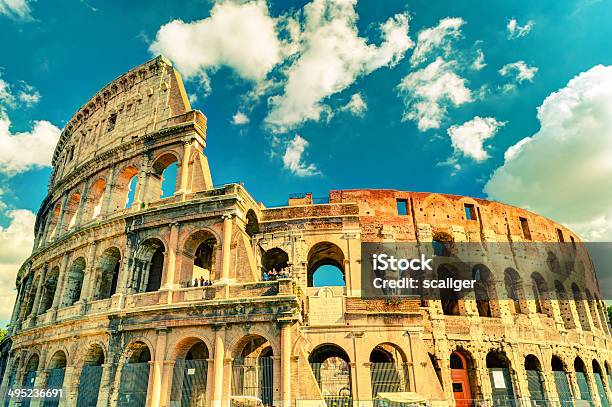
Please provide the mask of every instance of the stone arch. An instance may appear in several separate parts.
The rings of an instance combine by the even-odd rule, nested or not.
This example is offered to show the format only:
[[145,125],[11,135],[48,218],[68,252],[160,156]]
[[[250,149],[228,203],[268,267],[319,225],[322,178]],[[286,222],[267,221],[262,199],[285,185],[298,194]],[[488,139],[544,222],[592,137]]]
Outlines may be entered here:
[[488,317],[499,316],[499,306],[497,301],[496,284],[495,278],[488,267],[482,264],[477,264],[472,269],[472,278],[476,281],[474,288],[475,297],[478,313],[480,317]]
[[84,214],[83,218],[87,221],[97,218],[100,214],[102,210],[102,207],[105,196],[104,196],[106,189],[107,183],[105,177],[99,177],[91,184],[84,209]]
[[168,191],[162,191],[164,182],[164,172],[171,166],[176,163],[177,167],[176,181],[175,184],[175,190],[167,196],[170,196],[176,192],[180,185],[180,171],[177,169],[181,165],[179,156],[173,151],[170,150],[159,153],[153,162],[149,176],[147,188],[148,188],[147,194],[149,202],[159,200],[162,196],[167,194]]
[[566,329],[572,329],[576,327],[570,305],[569,299],[567,293],[563,284],[559,280],[555,280],[554,284],[558,302],[558,304],[563,322]]
[[602,328],[601,327],[598,315],[597,316],[596,304],[593,299],[593,297],[590,292],[588,288],[585,288],[585,298],[588,310],[591,316],[591,320],[592,320],[595,327],[600,328]]
[[469,351],[459,347],[452,352],[449,358],[449,365],[454,398],[456,406],[460,407],[472,405],[476,389],[477,380],[474,359]]
[[341,248],[332,242],[324,241],[315,244],[310,249],[307,256],[307,284],[310,288],[314,286],[314,275],[321,267],[328,266],[332,267],[332,269],[322,271],[333,273],[336,268],[342,275],[343,285],[346,285],[346,277],[344,265],[345,260],[345,256]]
[[486,358],[486,366],[489,372],[492,391],[493,405],[504,405],[514,399],[514,384],[512,380],[510,361],[504,351],[495,349],[487,353]]
[[37,273],[30,284],[28,288],[26,301],[24,301],[24,311],[23,316],[24,318],[28,317],[32,313],[34,305],[36,291],[40,283],[40,273]]
[[150,365],[153,359],[152,347],[147,339],[141,337],[132,339],[125,348],[121,357],[122,358],[121,369],[119,373],[118,398],[118,405],[127,405],[128,401],[134,404],[130,405],[146,405],[148,397],[148,392],[150,372]]
[[149,237],[139,244],[134,256],[134,269],[132,277],[131,287],[137,292],[151,292],[159,290],[162,286],[165,263],[166,244],[158,237]]
[[[451,288],[439,288],[439,297],[441,302],[442,310],[444,315],[461,315],[465,314],[465,308],[463,300],[460,293],[458,293]],[[455,279],[467,279],[470,274],[468,270],[460,269],[454,264],[444,263],[437,266],[436,273],[438,279],[454,278]]]
[[512,314],[528,314],[528,309],[524,303],[525,297],[523,282],[518,272],[512,268],[506,268],[504,272],[504,282],[507,296],[508,296],[510,310]]
[[105,363],[107,359],[107,351],[104,345],[100,342],[96,341],[91,342],[86,345],[79,356],[80,361],[82,365],[101,365]]
[[96,272],[96,292],[94,297],[96,300],[109,298],[116,293],[121,264],[121,252],[116,246],[112,246],[105,249],[102,253],[98,261]]
[[256,214],[254,210],[250,208],[247,212],[246,216],[247,222],[245,228],[246,233],[251,237],[252,237],[257,234],[260,233],[260,228],[258,219]]
[[39,352],[33,351],[28,356],[26,362],[24,366],[24,373],[22,383],[23,386],[27,388],[32,388],[34,385],[34,381],[36,377],[37,372],[40,366],[40,357]]
[[86,263],[84,257],[79,257],[72,263],[66,276],[65,289],[60,307],[65,307],[70,306],[80,300],[86,267]]
[[531,274],[532,290],[537,313],[541,313],[546,315],[551,318],[554,318],[554,313],[550,301],[550,294],[548,286],[544,278],[539,272],[534,272]]
[[206,397],[208,365],[208,360],[210,356],[209,348],[206,342],[199,337],[195,336],[188,336],[180,339],[170,352],[174,356],[170,358],[176,360],[172,373],[171,404],[184,406],[203,405],[206,403]]
[[586,366],[583,360],[579,356],[574,359],[574,368],[576,379],[580,394],[580,399],[585,400],[592,402],[592,396],[589,385],[588,380]]
[[257,334],[250,333],[239,339],[231,350],[234,356],[232,363],[232,377],[233,375],[231,394],[235,396],[254,396],[260,398],[265,405],[273,403],[274,394],[274,352],[273,343],[265,337]]
[[309,361],[320,390],[327,404],[331,404],[336,403],[342,405],[347,402],[352,401],[352,382],[350,364],[350,358],[346,351],[338,345],[333,343],[323,343],[314,348],[309,355]]
[[112,210],[120,210],[131,206],[130,195],[136,195],[138,186],[137,178],[139,171],[137,167],[131,164],[129,164],[121,169],[112,185],[113,187],[113,197],[111,205]]
[[408,391],[408,375],[406,355],[399,346],[390,342],[386,342],[376,345],[372,350],[369,355],[372,395],[373,399],[381,392],[401,392]]
[[39,314],[44,313],[52,307],[56,293],[58,279],[59,277],[59,266],[54,266],[51,270],[47,272],[43,285],[42,293],[39,308]]
[[81,195],[80,191],[74,191],[70,196],[70,197],[66,203],[66,206],[64,210],[64,217],[63,224],[66,225],[66,230],[73,229],[76,225],[78,216],[78,212],[81,201]]
[[584,297],[580,289],[576,283],[573,283],[571,287],[572,291],[573,298],[577,313],[578,313],[579,321],[582,330],[586,331],[590,331],[591,329],[586,309],[584,303]]
[[207,338],[194,332],[189,332],[188,334],[177,339],[174,343],[170,348],[169,352],[168,359],[172,360],[177,359],[185,359],[190,349],[196,344],[201,343],[205,346],[208,352],[213,348],[211,345],[210,340]]
[[434,256],[446,257],[450,257],[454,255],[455,251],[455,246],[454,239],[452,235],[446,232],[442,231],[434,231],[432,235],[432,248]]
[[277,247],[275,247],[263,252],[261,258],[262,272],[265,280],[269,278],[271,273],[274,276],[281,272],[289,267],[289,257],[287,253],[283,250]]
[[606,386],[604,384],[605,379],[607,379],[602,370],[601,366],[597,360],[593,358],[592,363],[592,367],[593,377],[595,382],[595,386],[599,395],[600,401],[601,406],[609,406],[609,403],[606,390]]
[[217,265],[220,254],[219,245],[220,239],[212,229],[206,228],[202,228],[190,234],[185,240],[183,244],[183,253],[189,260],[189,262],[185,261],[184,278],[190,281],[196,278],[203,277],[207,280],[215,280],[217,276]]
[[59,219],[61,211],[61,203],[57,202],[48,216],[49,216],[48,236],[48,240],[51,240],[56,235],[58,223],[59,223]]
[[529,354],[525,356],[524,366],[527,377],[528,390],[530,395],[531,400],[538,402],[545,402],[547,398],[543,383],[545,380],[540,360],[533,354]]
[[67,365],[67,355],[65,351],[66,350],[58,349],[52,355],[49,359],[49,361],[47,365],[47,369],[52,369],[65,368]]
[[[243,355],[245,348],[248,352],[249,348],[253,354],[258,348],[260,351],[264,349],[263,347],[252,347],[258,345],[256,344],[266,343],[266,347],[269,346],[272,348],[272,353],[276,355],[280,355],[280,350],[274,340],[274,336],[260,328],[253,328],[245,335],[236,333],[228,342],[227,351],[227,358],[234,357],[245,356]],[[250,344],[251,341],[255,341],[253,345]]]
[[105,350],[103,346],[96,342],[91,342],[84,350],[82,357],[82,365],[78,383],[77,406],[92,406],[97,404],[103,369],[102,365],[106,362]]

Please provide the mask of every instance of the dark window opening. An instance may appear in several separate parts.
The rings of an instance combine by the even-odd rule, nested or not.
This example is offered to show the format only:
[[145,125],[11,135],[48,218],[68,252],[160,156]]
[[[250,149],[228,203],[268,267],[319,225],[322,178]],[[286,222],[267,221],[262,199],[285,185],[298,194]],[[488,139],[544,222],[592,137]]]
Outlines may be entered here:
[[520,217],[519,218],[521,227],[524,239],[531,240],[531,235],[528,221],[526,218]]
[[556,229],[559,242],[563,243],[564,242],[564,238],[563,233],[561,229],[558,228]]
[[475,207],[473,204],[464,204],[464,208],[466,217],[466,220],[477,220],[476,212]]
[[117,118],[117,114],[111,114],[107,122],[107,132],[111,132],[115,127]]
[[405,199],[398,199],[396,200],[397,212],[398,216],[404,216],[408,215],[408,207],[407,200]]
[[573,236],[570,236],[571,243],[574,250],[576,249],[576,244],[575,240]]

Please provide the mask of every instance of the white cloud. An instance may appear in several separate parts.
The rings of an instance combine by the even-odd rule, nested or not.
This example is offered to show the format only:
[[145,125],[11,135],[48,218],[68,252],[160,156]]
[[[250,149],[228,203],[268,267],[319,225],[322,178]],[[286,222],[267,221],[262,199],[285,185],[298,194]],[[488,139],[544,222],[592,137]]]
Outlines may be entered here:
[[451,41],[461,36],[461,28],[465,21],[461,18],[443,18],[436,27],[426,29],[419,32],[416,47],[410,60],[413,67],[425,61],[434,50],[441,49],[447,57],[451,51]]
[[308,120],[318,121],[332,116],[332,110],[322,101],[327,97],[349,87],[358,78],[369,74],[375,70],[385,66],[394,66],[403,58],[405,53],[413,44],[408,35],[408,16],[404,14],[397,14],[379,26],[381,33],[382,41],[380,45],[368,44],[366,39],[359,36],[357,25],[356,0],[315,0],[304,7],[302,30],[298,36],[300,40],[298,53],[295,59],[284,71],[286,78],[283,88],[283,93],[269,98],[270,111],[265,120],[270,129],[277,132],[284,132],[296,127]]
[[612,237],[612,188],[610,188],[612,176],[612,66],[598,65],[572,79],[565,87],[547,97],[538,109],[540,129],[537,133],[518,142],[506,152],[504,165],[497,168],[484,188],[489,197],[527,208],[569,225],[585,238],[611,241]]
[[0,14],[3,14],[14,20],[24,20],[22,21],[32,20],[31,11],[28,0],[0,0]]
[[11,108],[24,107],[28,108],[39,102],[42,97],[36,88],[28,84],[23,81],[19,81],[17,85],[12,85],[0,78],[0,111],[4,112],[6,108]]
[[358,93],[353,94],[350,99],[348,103],[340,108],[341,111],[346,111],[351,112],[355,116],[359,117],[363,117],[366,112],[368,107],[366,102],[363,98],[360,92],[356,92]]
[[6,213],[11,223],[5,228],[0,226],[0,299],[0,321],[9,322],[16,295],[15,284],[17,273],[23,262],[30,254],[33,246],[34,234],[35,216],[31,211],[25,210],[13,210]]
[[511,81],[503,86],[502,90],[506,92],[514,90],[518,84],[525,82],[532,82],[539,69],[536,67],[527,65],[524,61],[520,60],[513,63],[509,63],[505,65],[497,72],[504,77],[509,77]]
[[317,175],[322,174],[313,163],[308,164],[303,161],[303,156],[306,149],[310,143],[299,135],[295,135],[294,138],[287,143],[285,152],[283,156],[283,160],[284,168],[289,170],[294,174],[301,177]]
[[22,104],[26,107],[30,107],[36,104],[41,100],[41,96],[37,89],[30,85],[24,83],[23,89],[18,92],[17,97]]
[[455,73],[456,63],[452,61],[446,62],[439,56],[435,61],[420,70],[412,72],[403,78],[398,87],[399,93],[403,96],[406,108],[402,120],[412,120],[417,122],[419,130],[424,131],[440,127],[441,122],[445,117],[448,104],[456,106],[472,101],[471,91],[466,86],[466,80]]
[[230,67],[243,78],[255,81],[262,81],[271,69],[281,61],[283,56],[283,45],[277,36],[276,27],[277,21],[269,15],[265,0],[257,0],[238,4],[227,0],[216,4],[212,8],[210,17],[189,23],[179,20],[174,20],[160,28],[154,41],[149,48],[152,53],[165,55],[173,61],[181,72],[188,78],[199,78],[205,90],[210,90],[210,80],[208,74],[223,66]]
[[5,81],[1,79],[0,80],[0,108],[2,105],[6,106],[10,106],[14,104],[14,97],[11,92],[10,87],[10,85]]
[[238,111],[232,118],[232,124],[237,125],[242,125],[247,124],[251,121],[250,120],[248,116],[242,112]]
[[6,115],[0,115],[0,173],[10,176],[36,168],[44,167],[50,165],[53,152],[61,131],[48,121],[34,121],[31,132],[23,132],[12,134],[10,130],[11,123],[9,119]]
[[479,48],[476,52],[476,57],[471,65],[472,69],[476,70],[480,70],[486,67],[485,58],[483,51]]
[[508,33],[508,39],[514,39],[523,37],[527,35],[532,29],[535,24],[531,19],[525,25],[521,26],[518,23],[516,19],[513,18],[508,21],[506,28]]
[[501,122],[491,117],[484,118],[477,116],[471,120],[466,122],[461,125],[455,125],[450,127],[447,132],[451,139],[452,145],[456,153],[460,153],[477,161],[481,161],[486,160],[489,156],[484,147],[484,142],[494,136],[500,128],[507,123]]

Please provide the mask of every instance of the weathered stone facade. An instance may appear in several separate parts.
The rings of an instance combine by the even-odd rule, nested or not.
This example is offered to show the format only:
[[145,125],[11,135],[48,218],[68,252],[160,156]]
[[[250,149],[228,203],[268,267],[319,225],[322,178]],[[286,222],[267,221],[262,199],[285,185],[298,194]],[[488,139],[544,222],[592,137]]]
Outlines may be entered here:
[[[580,241],[570,229],[530,212],[495,202],[450,195],[379,190],[332,191],[326,204],[314,204],[310,195],[292,197],[287,207],[267,208],[256,202],[240,184],[213,186],[205,152],[206,119],[201,112],[191,110],[179,74],[160,56],[114,80],[83,106],[68,123],[55,151],[49,192],[37,216],[35,250],[17,275],[18,294],[10,330],[12,345],[2,381],[2,397],[9,388],[61,386],[65,394],[59,406],[175,406],[226,405],[237,396],[255,396],[272,405],[322,405],[322,400],[368,405],[378,391],[413,391],[439,405],[453,405],[460,394],[491,406],[513,398],[529,405],[531,399],[590,398],[595,406],[606,405],[611,395],[612,342],[602,300],[585,294],[576,301],[544,293],[539,301],[522,298],[493,301],[484,309],[473,299],[462,299],[453,315],[446,315],[440,301],[401,300],[397,302],[360,298],[361,242],[417,242],[426,246],[434,242],[555,242],[562,236],[580,246]],[[511,258],[506,265],[487,265],[517,270],[517,283],[527,287],[543,258]],[[345,287],[313,287],[313,272],[327,264],[341,269]],[[162,172],[175,161],[178,165],[175,194],[161,199]],[[193,279],[206,274],[206,285],[194,286]],[[503,281],[494,281],[492,290],[506,290]],[[276,270],[279,278],[263,280],[270,270]],[[406,214],[397,213],[398,200],[406,206]],[[6,405],[18,405],[17,400],[5,398]],[[473,215],[466,220],[466,204]],[[43,405],[41,398],[28,405]],[[588,264],[587,276],[595,277]],[[471,405],[460,399],[456,405]]]

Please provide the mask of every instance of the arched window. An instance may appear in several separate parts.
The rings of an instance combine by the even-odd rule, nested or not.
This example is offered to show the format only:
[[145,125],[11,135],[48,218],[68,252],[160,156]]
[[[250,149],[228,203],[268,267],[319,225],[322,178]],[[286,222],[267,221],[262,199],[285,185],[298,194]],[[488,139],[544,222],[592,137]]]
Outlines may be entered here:
[[22,382],[23,387],[28,389],[34,387],[34,384],[39,365],[39,357],[37,354],[33,354],[28,360],[25,368],[25,372],[23,378],[23,384]]
[[476,303],[479,315],[482,317],[490,317],[494,316],[493,314],[492,305],[495,309],[496,317],[497,315],[497,297],[495,287],[495,282],[489,269],[485,266],[480,264],[475,266],[472,270],[472,278],[476,281],[474,286]]
[[171,396],[171,405],[184,406],[198,406],[206,404],[207,372],[208,368],[209,351],[205,343],[198,339],[194,338],[187,338],[179,344],[180,349],[174,366],[173,373]]
[[546,282],[540,273],[535,272],[531,274],[532,286],[533,297],[536,307],[536,312],[544,314],[549,317],[554,318],[554,314],[550,302],[549,298],[550,294]]
[[593,300],[593,298],[589,290],[585,288],[586,304],[587,307],[594,325],[598,328],[602,328],[599,322],[598,314],[597,316],[596,304]]
[[135,174],[130,180],[128,184],[127,191],[126,201],[124,207],[125,208],[130,208],[134,202],[135,198],[137,184],[138,178]]
[[[49,369],[46,382],[46,388],[53,389],[60,389],[63,387],[66,367],[66,354],[62,351],[57,351],[52,357],[49,363]],[[59,404],[59,398],[47,397],[44,401],[43,405],[46,407],[57,407]]]
[[39,308],[39,314],[44,313],[52,307],[56,291],[59,274],[59,267],[55,266],[51,271],[46,274],[43,288],[41,302]]
[[289,258],[287,253],[283,250],[279,248],[273,248],[263,253],[261,260],[262,264],[263,280],[272,280],[280,277],[284,277],[287,272]]
[[310,250],[308,254],[307,277],[307,285],[310,287],[335,286],[345,286],[346,282],[344,268],[344,255],[341,249],[333,243],[329,242],[321,242],[314,245]]
[[572,406],[573,396],[565,366],[561,359],[557,356],[553,355],[551,362],[551,367],[553,372],[553,376],[558,395],[562,406]]
[[99,178],[91,186],[85,209],[84,219],[87,221],[97,218],[101,212],[104,199],[104,194],[106,187],[106,182],[104,178]]
[[136,342],[129,345],[127,359],[121,371],[118,395],[118,406],[131,406],[146,407],[151,356],[151,353],[147,345],[142,342]]
[[65,222],[67,222],[67,229],[71,229],[76,226],[78,211],[81,199],[81,196],[79,192],[72,194],[67,203],[64,216]]
[[352,394],[351,377],[350,360],[346,352],[341,348],[334,344],[322,344],[315,348],[311,353],[309,357],[309,362],[314,375],[324,399],[327,405],[352,406]]
[[486,360],[486,364],[489,374],[491,384],[493,401],[493,405],[513,405],[514,401],[514,395],[513,384],[510,371],[510,363],[505,353],[501,351],[492,351],[487,354]]
[[120,172],[117,174],[115,182],[111,185],[113,186],[112,193],[113,198],[111,208],[114,210],[120,210],[131,207],[131,206],[135,199],[138,186],[138,178],[137,180],[138,169],[132,165],[128,165]]
[[531,399],[535,404],[546,403],[547,398],[545,392],[543,384],[545,379],[542,372],[542,368],[540,363],[536,356],[530,354],[525,357],[525,368],[527,377],[528,387]]
[[454,248],[454,241],[453,237],[449,234],[444,232],[434,232],[432,240],[432,245],[434,256],[449,257],[453,256]]
[[48,229],[48,240],[51,240],[56,235],[58,222],[59,222],[59,217],[61,210],[61,204],[57,203],[54,208],[52,212],[49,214],[50,218]]
[[[439,294],[444,315],[461,315],[464,308],[463,300],[460,297],[459,293],[455,291],[450,287],[439,289]],[[437,269],[437,278],[441,280],[445,280],[449,278],[456,279],[461,279],[460,272],[454,265],[448,264],[442,264]]]
[[154,238],[150,238],[141,243],[136,251],[135,260],[135,267],[132,279],[131,287],[138,292],[150,292],[159,290],[161,288],[165,257],[164,259],[165,248],[163,243],[160,239]]
[[274,373],[273,368],[274,362],[273,351],[271,345],[268,340],[258,335],[248,335],[240,340],[233,351],[235,356],[232,365],[232,374],[233,378],[231,392],[232,396],[247,396],[256,397],[263,401],[263,405],[272,405],[274,394]]
[[96,406],[98,398],[103,369],[102,366],[105,362],[104,352],[100,345],[92,344],[86,354],[83,366],[81,372],[78,385],[78,391],[77,406]]
[[80,299],[84,277],[85,269],[86,266],[84,257],[78,257],[73,263],[68,272],[63,298],[60,306],[63,307],[71,306]]
[[598,361],[594,359],[592,362],[593,375],[598,393],[600,398],[600,406],[609,406],[609,402],[604,384],[604,379],[605,377]]
[[576,381],[580,392],[579,399],[588,401],[592,406],[592,396],[590,390],[586,373],[585,365],[581,358],[577,357],[574,361],[574,368],[576,377]]
[[165,153],[158,157],[154,162],[152,166],[152,172],[149,178],[149,181],[147,195],[150,201],[154,201],[166,197],[172,196],[176,191],[178,172],[178,159],[173,153]]
[[576,283],[572,283],[572,290],[574,302],[578,315],[581,328],[586,331],[590,331],[591,329],[584,303],[584,298],[579,288]]
[[247,222],[245,229],[247,234],[251,237],[252,237],[256,234],[258,234],[260,230],[259,224],[256,213],[251,209],[249,209],[246,214]]
[[372,396],[374,400],[380,392],[403,392],[408,391],[408,379],[405,356],[398,346],[390,343],[384,343],[376,346],[370,354],[370,366],[372,389]]
[[190,273],[182,277],[198,285],[200,284],[200,279],[207,281],[216,279],[216,269],[215,265],[217,256],[218,246],[217,240],[213,234],[207,230],[199,230],[194,233],[186,240],[183,252],[187,257],[192,259],[192,265],[191,270],[187,269]]
[[527,309],[523,306],[524,294],[522,281],[517,271],[511,268],[507,268],[504,273],[504,279],[506,292],[510,301],[510,311],[515,314],[527,313]]
[[572,329],[576,327],[570,306],[569,298],[565,289],[563,285],[559,280],[555,280],[555,290],[557,294],[558,304],[562,318],[566,329]]

